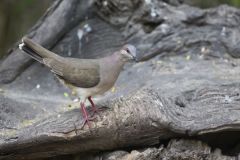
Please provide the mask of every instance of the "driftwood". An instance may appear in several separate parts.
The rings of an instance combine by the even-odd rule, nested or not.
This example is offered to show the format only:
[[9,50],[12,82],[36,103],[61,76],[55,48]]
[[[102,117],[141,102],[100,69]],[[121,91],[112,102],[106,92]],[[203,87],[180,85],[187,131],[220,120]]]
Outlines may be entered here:
[[[81,129],[82,119],[78,104],[71,101],[75,98],[67,89],[60,85],[49,71],[39,64],[35,63],[14,47],[11,52],[0,64],[0,105],[1,109],[0,116],[0,159],[33,159],[53,157],[75,155],[80,158],[91,159],[115,157],[115,159],[162,159],[186,158],[193,159],[234,159],[239,153],[238,145],[240,121],[240,64],[239,31],[240,10],[225,5],[205,10],[177,3],[167,3],[155,0],[150,1],[144,0],[121,1],[117,0],[107,1],[80,1],[76,0],[66,1],[58,0],[29,32],[28,36],[48,48],[62,55],[85,58],[101,57],[109,54],[125,43],[131,43],[137,46],[139,63],[127,65],[121,75],[114,89],[97,99],[97,106],[105,109],[95,121],[91,123],[92,127]],[[221,148],[223,152],[230,156],[223,156],[219,149],[213,152],[214,148]],[[186,140],[168,140],[177,138],[196,139],[192,141]],[[212,148],[195,140],[203,141],[212,147]],[[167,147],[159,145],[168,143]],[[134,149],[138,151],[126,152]],[[187,152],[178,151],[182,149]],[[65,92],[71,96],[66,96]]]

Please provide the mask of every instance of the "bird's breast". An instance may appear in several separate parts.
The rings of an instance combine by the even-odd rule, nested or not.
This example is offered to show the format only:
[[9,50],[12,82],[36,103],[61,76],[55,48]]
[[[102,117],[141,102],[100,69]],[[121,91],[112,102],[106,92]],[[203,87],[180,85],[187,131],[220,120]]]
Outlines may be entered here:
[[100,68],[101,74],[100,78],[100,82],[98,86],[104,90],[105,91],[106,91],[112,88],[114,84],[118,78],[119,75],[122,69],[124,64],[122,63],[110,63],[110,66],[107,62],[106,65],[101,65],[102,67]]

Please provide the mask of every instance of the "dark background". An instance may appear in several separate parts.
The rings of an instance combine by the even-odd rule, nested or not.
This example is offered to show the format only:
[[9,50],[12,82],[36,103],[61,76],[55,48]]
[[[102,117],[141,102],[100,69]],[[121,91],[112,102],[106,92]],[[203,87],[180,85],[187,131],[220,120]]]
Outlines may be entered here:
[[50,4],[53,0],[0,0],[0,57],[7,53],[7,49],[11,47],[18,39],[24,35],[31,26],[35,24],[38,19],[46,10]]

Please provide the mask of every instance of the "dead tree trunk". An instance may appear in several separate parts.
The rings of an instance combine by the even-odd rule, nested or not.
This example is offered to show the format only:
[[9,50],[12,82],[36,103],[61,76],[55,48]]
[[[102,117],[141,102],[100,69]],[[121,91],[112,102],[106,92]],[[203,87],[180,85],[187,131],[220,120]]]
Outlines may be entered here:
[[[153,0],[149,1],[139,0],[126,1],[114,0],[109,1],[95,0],[71,0],[67,1],[57,0],[27,35],[35,41],[61,55],[84,58],[92,58],[101,57],[109,54],[125,43],[131,43],[137,46],[139,63],[128,65],[121,75],[114,89],[98,99],[98,107],[107,107],[92,124],[92,128],[80,129],[82,119],[78,104],[73,102],[74,96],[54,79],[53,75],[45,68],[27,57],[17,48],[13,48],[9,56],[2,60],[0,67],[0,131],[0,159],[29,159],[50,158],[58,156],[68,158],[76,157],[92,159],[102,158],[106,160],[112,157],[116,159],[185,159],[233,159],[239,154],[240,102],[240,48],[239,44],[240,38],[240,10],[225,5],[214,8],[204,10],[181,4],[177,1],[163,1]],[[218,148],[222,149],[224,156]]]

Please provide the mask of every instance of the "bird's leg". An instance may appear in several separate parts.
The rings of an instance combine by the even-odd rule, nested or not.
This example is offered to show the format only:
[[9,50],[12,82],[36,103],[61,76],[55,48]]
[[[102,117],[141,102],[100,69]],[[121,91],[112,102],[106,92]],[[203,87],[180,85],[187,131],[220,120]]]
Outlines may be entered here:
[[85,125],[86,123],[90,129],[90,125],[89,121],[93,120],[93,118],[90,118],[86,109],[85,106],[84,102],[80,102],[81,107],[81,111],[83,115],[84,119],[84,120],[83,124],[81,128],[83,128]]
[[96,112],[98,115],[99,112],[91,98],[91,97],[92,96],[88,97],[88,99],[91,104],[93,112],[93,116]]
[[96,113],[100,116],[99,112],[102,111],[106,110],[103,108],[109,108],[107,107],[101,108],[97,108],[94,103],[92,99],[91,100],[91,96],[89,97],[88,98],[89,102],[90,102],[92,107],[93,115],[90,116],[94,116],[95,112]]

